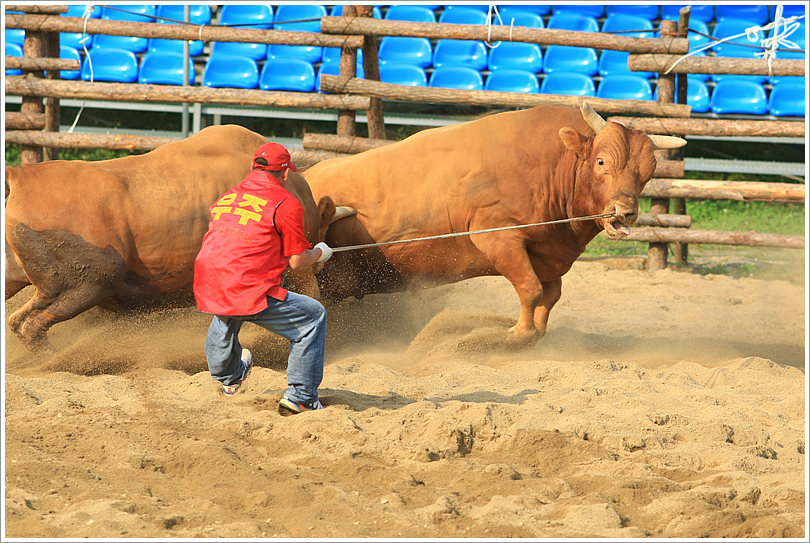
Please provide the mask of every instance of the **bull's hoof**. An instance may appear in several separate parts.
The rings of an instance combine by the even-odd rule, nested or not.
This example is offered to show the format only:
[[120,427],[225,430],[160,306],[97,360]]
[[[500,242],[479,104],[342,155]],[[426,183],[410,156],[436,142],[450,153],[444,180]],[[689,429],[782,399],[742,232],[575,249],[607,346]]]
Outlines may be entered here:
[[537,342],[542,336],[542,335],[537,329],[533,327],[529,330],[519,331],[517,324],[508,329],[508,336],[511,342],[518,345],[531,345]]

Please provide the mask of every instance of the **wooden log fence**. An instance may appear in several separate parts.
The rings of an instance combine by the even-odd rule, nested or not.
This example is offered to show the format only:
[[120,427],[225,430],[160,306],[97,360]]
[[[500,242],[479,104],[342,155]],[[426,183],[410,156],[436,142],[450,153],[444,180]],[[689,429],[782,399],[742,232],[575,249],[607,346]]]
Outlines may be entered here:
[[[692,56],[683,58],[683,55],[665,55],[647,54],[635,55],[631,54],[628,58],[628,68],[632,71],[644,71],[660,73],[682,74],[686,73],[721,74],[770,75],[769,69],[767,60],[751,58],[713,57],[702,57]],[[805,61],[801,59],[777,59],[772,60],[773,73],[788,76],[805,76]]]
[[683,38],[637,38],[608,34],[522,27],[513,27],[502,25],[478,25],[414,22],[345,17],[328,17],[321,18],[321,33],[326,34],[345,35],[422,37],[432,39],[451,39],[485,41],[523,42],[547,45],[565,45],[603,49],[609,49],[634,53],[663,54],[687,54],[689,46],[688,40]]
[[[24,152],[41,148],[104,148],[145,152],[177,138],[122,135],[58,134],[58,100],[62,98],[159,103],[196,103],[337,110],[344,122],[338,136],[305,134],[304,149],[293,149],[291,155],[302,171],[321,160],[351,155],[394,142],[385,139],[381,100],[511,107],[521,108],[547,104],[579,107],[584,100],[611,120],[651,134],[804,137],[804,122],[694,119],[684,97],[685,85],[674,85],[674,73],[771,75],[764,60],[682,56],[688,51],[688,40],[684,39],[690,8],[682,8],[680,22],[662,21],[662,38],[645,39],[614,35],[519,27],[466,25],[378,20],[368,17],[368,6],[344,6],[344,17],[322,17],[320,33],[227,28],[201,25],[166,25],[56,16],[67,12],[67,6],[5,6],[5,10],[24,11],[24,15],[7,13],[5,28],[26,29],[26,58],[6,57],[6,68],[22,69],[30,75],[6,77],[5,94],[23,96],[23,111],[6,113],[6,141],[23,145]],[[659,98],[657,102],[446,89],[405,87],[380,83],[375,44],[377,36],[398,36],[556,44],[630,52],[628,65],[631,70],[659,72]],[[149,38],[341,47],[341,76],[322,75],[321,90],[335,94],[270,92],[256,90],[61,81],[58,70],[79,70],[78,62],[60,59],[47,38],[61,32],[133,36]],[[653,213],[642,214],[626,240],[650,242],[651,247],[691,243],[804,248],[804,237],[752,233],[691,230],[691,217],[680,212],[669,214],[669,199],[723,199],[749,201],[804,202],[804,185],[684,180],[683,160],[657,151],[657,169],[641,195],[666,204],[653,207]],[[778,59],[772,63],[774,76],[805,75],[804,61]],[[369,111],[369,138],[354,137],[354,115],[355,111]],[[365,81],[354,78],[357,48],[364,50]],[[43,97],[50,106],[44,114],[37,104]],[[661,265],[653,263],[650,255],[647,269],[660,269]],[[47,70],[49,79],[35,77]],[[677,92],[680,104],[672,103]]]
[[592,97],[513,93],[507,92],[449,89],[434,87],[413,87],[391,84],[348,76],[322,75],[320,89],[325,92],[376,97],[391,100],[484,106],[533,107],[540,105],[561,105],[579,107],[585,100],[596,110],[606,114],[628,112],[667,117],[689,117],[692,108],[684,104],[664,104],[646,100],[615,100]]
[[285,108],[340,109],[346,110],[363,111],[370,107],[370,99],[362,96],[332,95],[313,93],[266,91],[255,89],[242,89],[160,85],[147,85],[132,83],[108,83],[60,80],[45,80],[28,75],[5,77],[5,94],[29,96],[133,102],[190,103],[245,105]]
[[47,15],[14,14],[6,13],[5,28],[22,29],[29,31],[101,34],[149,38],[253,43],[318,46],[357,49],[363,46],[364,38],[360,36],[345,36],[308,32],[283,31],[259,29],[242,29],[204,25],[175,25],[67,17]]
[[610,116],[606,120],[618,122],[629,128],[643,131],[649,134],[724,136],[788,137],[805,137],[805,121],[736,120],[719,119],[634,117]]

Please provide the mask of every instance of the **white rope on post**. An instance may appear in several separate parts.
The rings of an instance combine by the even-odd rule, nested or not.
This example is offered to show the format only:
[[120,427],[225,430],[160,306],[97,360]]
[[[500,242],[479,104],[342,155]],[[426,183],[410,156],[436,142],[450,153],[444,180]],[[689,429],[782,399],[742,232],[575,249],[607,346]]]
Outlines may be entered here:
[[[86,5],[83,17],[84,21],[83,32],[84,36],[80,41],[84,51],[88,64],[90,72],[90,82],[93,82],[94,78],[92,62],[92,58],[90,57],[86,43],[90,39],[90,35],[86,33],[87,22],[96,7],[92,5]],[[67,133],[72,134],[77,124],[86,104],[86,100],[85,100],[77,113],[76,117],[73,122]]]

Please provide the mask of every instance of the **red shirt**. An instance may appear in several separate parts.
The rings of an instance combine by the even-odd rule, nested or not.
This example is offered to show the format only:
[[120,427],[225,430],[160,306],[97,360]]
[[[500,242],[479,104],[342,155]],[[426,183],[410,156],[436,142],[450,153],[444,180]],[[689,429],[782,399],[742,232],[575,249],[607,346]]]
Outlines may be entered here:
[[267,295],[282,301],[288,292],[280,286],[283,273],[287,266],[287,257],[299,254],[312,247],[303,234],[303,209],[300,203],[269,174],[259,170],[253,170],[241,183],[221,196],[210,208],[211,220],[200,251],[195,260],[193,289],[198,308],[204,312],[220,315],[253,315],[267,308]]

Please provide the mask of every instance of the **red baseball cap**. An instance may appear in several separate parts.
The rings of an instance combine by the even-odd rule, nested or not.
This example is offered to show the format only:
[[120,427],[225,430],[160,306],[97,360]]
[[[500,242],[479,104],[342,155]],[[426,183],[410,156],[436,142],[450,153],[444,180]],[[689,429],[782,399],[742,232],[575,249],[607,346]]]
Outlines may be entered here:
[[[279,171],[288,168],[294,172],[298,172],[297,168],[292,161],[289,151],[283,146],[274,142],[269,142],[259,147],[254,156],[252,167],[268,171]],[[264,166],[257,164],[256,159],[260,157],[266,158],[269,166]]]

